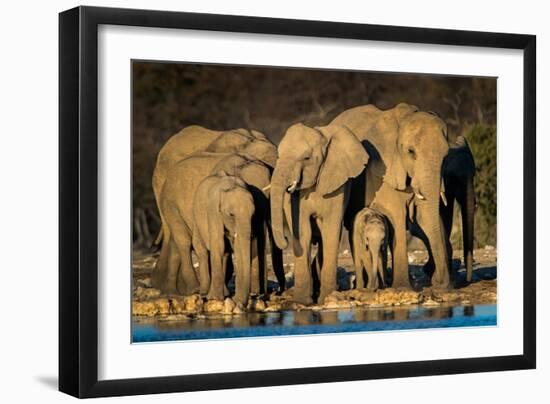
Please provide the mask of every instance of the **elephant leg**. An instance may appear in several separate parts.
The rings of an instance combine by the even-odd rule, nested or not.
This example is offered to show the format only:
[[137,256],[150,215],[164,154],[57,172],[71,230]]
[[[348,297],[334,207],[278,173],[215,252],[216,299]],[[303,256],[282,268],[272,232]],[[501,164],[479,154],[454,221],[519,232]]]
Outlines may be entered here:
[[278,284],[278,288],[279,292],[285,291],[286,286],[286,280],[284,271],[283,258],[282,250],[276,246],[273,237],[272,233],[270,228],[268,226],[268,231],[270,244],[271,248],[271,257],[273,270],[277,280]]
[[293,300],[298,303],[308,305],[313,302],[312,297],[312,278],[310,270],[310,260],[311,238],[312,233],[309,215],[302,214],[300,217],[300,231],[299,242],[301,246],[301,255],[295,255],[294,275],[295,277],[295,284],[293,294]]
[[321,232],[322,238],[323,260],[321,274],[321,287],[318,302],[322,304],[327,296],[334,291],[337,290],[337,282],[336,277],[338,253],[341,231],[341,224],[342,216],[336,214],[330,219],[333,219],[322,223]]
[[165,278],[161,287],[162,292],[166,294],[172,295],[179,294],[177,287],[177,283],[178,275],[181,269],[181,258],[178,252],[176,244],[173,239],[167,241],[168,246],[168,250],[167,269]]
[[392,261],[392,286],[396,288],[410,288],[407,248],[406,227],[406,222],[407,214],[406,207],[409,196],[405,193],[396,191],[384,182],[376,194],[375,199],[371,205],[373,208],[378,209],[386,215],[392,227],[392,241],[391,245]]
[[151,285],[155,288],[162,289],[164,281],[165,281],[167,272],[169,255],[170,253],[170,240],[164,240],[164,242],[162,243],[160,255],[151,274]]
[[267,292],[268,275],[267,271],[266,252],[266,227],[265,222],[261,224],[260,229],[256,238],[257,250],[259,269],[259,294],[266,294]]
[[223,266],[223,261],[224,251],[212,250],[210,252],[211,282],[210,288],[207,297],[210,300],[223,300],[224,296],[225,276]]
[[469,177],[466,181],[467,181],[464,187],[464,192],[460,199],[459,203],[461,210],[463,238],[464,266],[465,264],[467,274],[466,277],[467,282],[471,282],[473,271],[473,257],[474,235],[475,202],[475,196],[473,182],[473,178]]
[[193,246],[198,259],[199,269],[199,276],[200,294],[204,296],[207,294],[210,286],[210,278],[209,257],[208,252],[205,246],[201,243],[194,243]]
[[388,254],[384,251],[382,251],[382,253],[378,258],[378,273],[380,280],[380,282],[384,288],[386,287],[385,272],[386,274],[385,260],[382,255],[383,254]]
[[[361,249],[360,244],[358,240],[355,240],[353,245],[354,245],[352,254],[354,262],[355,272],[356,277],[355,282],[355,289],[362,289],[365,287],[364,274],[363,275],[364,269],[364,260],[363,253],[364,253]],[[350,237],[350,243],[351,241],[351,235]]]
[[311,266],[313,292],[312,296],[316,298],[319,294],[321,281],[321,273],[323,262],[323,253],[322,240],[319,239],[317,252]]
[[180,270],[178,274],[176,282],[174,283],[180,294],[187,295],[191,295],[200,291],[199,283],[194,270],[192,262],[191,250],[192,246],[191,241],[183,226],[175,226],[173,233],[174,239],[180,258]]
[[224,274],[224,297],[230,296],[230,292],[227,286],[233,276],[234,271],[234,267],[232,258],[231,253],[226,251],[223,256],[222,258],[222,262]]
[[258,245],[258,237],[255,237],[251,242],[251,276],[250,293],[256,296],[260,294],[260,286],[261,280],[259,256]]
[[[367,289],[372,291],[378,289],[378,272],[376,268],[375,269],[375,264],[372,252],[370,251],[369,250],[368,257],[368,261],[366,266],[367,270],[368,280],[367,285]],[[376,260],[378,259],[377,257]]]
[[394,230],[393,234],[392,253],[392,287],[397,288],[403,287],[408,288],[410,287],[408,263],[406,231],[405,215],[404,208],[402,211],[398,209],[396,212],[392,212],[389,218]]
[[[453,250],[451,240],[451,235],[453,224],[454,215],[455,197],[454,193],[452,191],[453,186],[451,182],[449,187],[452,190],[446,191],[447,206],[441,204],[440,209],[443,226],[445,233],[445,246],[447,251],[447,255],[449,264],[449,270],[452,271]],[[433,254],[429,253],[431,258],[433,263]],[[432,276],[435,271],[435,262],[434,264],[434,271],[432,271]]]

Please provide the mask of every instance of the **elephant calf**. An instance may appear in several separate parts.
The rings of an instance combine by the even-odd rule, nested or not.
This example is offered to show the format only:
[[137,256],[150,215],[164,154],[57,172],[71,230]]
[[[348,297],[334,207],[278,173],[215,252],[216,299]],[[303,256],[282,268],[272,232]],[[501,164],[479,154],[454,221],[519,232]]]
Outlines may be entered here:
[[208,299],[223,300],[225,281],[224,260],[231,259],[226,248],[226,238],[234,251],[236,276],[235,285],[235,301],[243,305],[247,304],[250,290],[251,276],[251,255],[252,219],[255,209],[253,197],[242,180],[237,177],[229,176],[223,171],[215,175],[205,178],[198,187],[194,197],[193,209],[194,223],[195,228],[193,232],[193,247],[199,258],[199,266],[204,268],[208,267],[208,256],[210,260],[210,286],[208,294]]
[[363,208],[355,217],[353,227],[353,255],[356,274],[356,288],[361,289],[365,287],[363,271],[366,270],[368,278],[367,288],[370,290],[376,290],[379,285],[379,277],[383,286],[385,286],[385,270],[387,262],[388,230],[387,218],[376,210],[369,208]]

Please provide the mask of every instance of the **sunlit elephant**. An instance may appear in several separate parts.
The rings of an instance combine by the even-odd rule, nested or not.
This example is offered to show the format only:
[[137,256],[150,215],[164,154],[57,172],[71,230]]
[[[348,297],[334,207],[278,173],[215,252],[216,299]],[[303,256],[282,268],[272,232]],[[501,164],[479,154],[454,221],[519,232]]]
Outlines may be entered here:
[[[252,260],[253,270],[252,289],[253,293],[263,293],[265,282],[265,228],[269,218],[269,205],[268,200],[271,172],[270,168],[260,161],[238,154],[198,152],[174,165],[168,172],[160,197],[160,210],[163,217],[163,242],[160,256],[152,275],[152,285],[166,292],[180,291],[185,294],[189,293],[188,284],[193,284],[195,274],[190,261],[191,246],[194,226],[193,207],[194,196],[201,181],[210,175],[223,170],[229,175],[239,177],[248,185],[256,206],[256,214],[253,218],[254,233],[257,237],[253,251]],[[180,246],[186,246],[186,254],[176,254],[171,243],[173,236],[169,223],[170,221],[181,222],[185,224],[178,231],[185,242],[181,241]],[[284,290],[284,274],[281,249],[272,248],[273,267],[281,288]],[[206,295],[210,283],[208,265],[199,265],[200,292]],[[177,257],[181,257],[181,268],[178,272],[180,261]]]
[[199,259],[199,265],[206,268],[210,262],[210,285],[208,293],[208,299],[224,300],[225,274],[223,266],[224,254],[227,260],[226,238],[230,243],[235,256],[235,293],[234,300],[243,305],[247,304],[250,292],[251,274],[251,257],[252,219],[255,209],[254,201],[243,180],[233,176],[229,176],[223,171],[217,174],[206,178],[199,185],[194,196],[193,211],[194,222],[193,241],[193,247]]
[[357,176],[364,170],[369,158],[367,153],[352,132],[338,124],[315,128],[308,127],[302,124],[295,124],[289,128],[278,146],[278,159],[271,181],[271,211],[273,232],[276,243],[282,250],[288,245],[284,234],[283,213],[291,229],[293,250],[295,258],[295,284],[293,292],[294,301],[304,304],[313,303],[313,285],[310,262],[310,250],[312,241],[319,241],[319,250],[322,254],[320,292],[318,300],[321,304],[327,295],[336,289],[336,276],[338,249],[340,240],[342,220],[349,193],[350,179]]
[[[470,282],[472,278],[473,267],[474,223],[476,200],[474,185],[474,179],[476,170],[474,157],[471,149],[466,139],[462,136],[458,136],[455,141],[449,144],[449,152],[443,163],[444,195],[446,199],[441,201],[440,210],[445,229],[449,262],[451,264],[453,254],[452,245],[450,240],[453,223],[454,205],[456,200],[461,211],[462,227],[463,253],[464,264],[466,268],[466,281]],[[427,275],[432,276],[434,269],[433,257],[431,255],[425,269]],[[414,224],[411,228],[411,233],[426,242],[424,234]]]
[[[185,128],[168,139],[159,152],[153,174],[152,185],[157,206],[159,206],[159,196],[165,181],[168,170],[179,161],[196,152],[205,151],[219,153],[234,153],[239,152],[258,159],[273,169],[277,158],[277,150],[275,145],[268,140],[266,136],[256,130],[237,129],[225,131],[215,131],[197,125],[193,125]],[[159,233],[155,244],[159,244],[163,234]]]
[[386,219],[380,212],[370,208],[364,208],[355,216],[353,228],[354,232],[353,239],[354,244],[353,249],[353,255],[356,274],[356,288],[361,289],[365,287],[363,272],[366,270],[368,278],[367,288],[370,290],[376,290],[379,286],[379,280],[385,287],[385,272],[387,265],[387,250],[389,235],[389,231]]
[[355,181],[345,221],[347,229],[352,228],[354,215],[365,206],[370,206],[379,210],[387,217],[393,229],[392,256],[392,287],[410,287],[407,251],[406,226],[409,204],[414,201],[416,208],[416,220],[427,237],[428,245],[435,262],[435,271],[431,283],[438,288],[449,288],[449,270],[444,228],[439,212],[442,184],[441,167],[449,149],[447,141],[447,127],[443,120],[431,113],[420,111],[416,107],[406,104],[400,104],[393,108],[383,111],[372,105],[360,106],[344,111],[331,122],[350,129],[364,145],[370,156],[370,162],[365,174]]

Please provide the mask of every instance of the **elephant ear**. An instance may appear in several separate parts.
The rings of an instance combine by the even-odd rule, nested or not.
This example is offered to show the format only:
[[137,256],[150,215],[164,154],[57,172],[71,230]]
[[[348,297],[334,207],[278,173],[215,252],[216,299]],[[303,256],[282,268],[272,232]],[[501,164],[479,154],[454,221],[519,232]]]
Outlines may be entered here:
[[335,191],[343,185],[351,178],[354,178],[361,174],[369,160],[369,156],[362,144],[352,132],[347,127],[336,125],[331,125],[317,129],[328,139],[328,144],[326,148],[324,162],[321,168],[318,176],[316,189],[321,195],[325,196]]

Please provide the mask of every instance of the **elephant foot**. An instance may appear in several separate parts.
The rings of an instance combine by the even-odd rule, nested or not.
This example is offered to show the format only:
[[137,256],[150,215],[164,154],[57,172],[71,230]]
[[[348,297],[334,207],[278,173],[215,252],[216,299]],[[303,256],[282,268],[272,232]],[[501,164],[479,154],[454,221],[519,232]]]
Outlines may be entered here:
[[310,305],[314,302],[312,298],[309,294],[301,292],[302,293],[298,293],[295,289],[292,295],[292,300],[293,302],[305,305]]
[[225,297],[220,294],[213,294],[209,293],[206,297],[206,299],[210,301],[212,300],[221,301],[223,302]]
[[317,300],[318,304],[322,305],[327,297],[335,290],[330,290],[321,288],[321,290],[319,296]]
[[191,288],[178,286],[176,294],[178,294],[186,296],[197,294],[200,294],[200,288],[198,287],[193,287]]
[[395,289],[411,289],[411,286],[409,281],[407,280],[397,280],[397,279],[393,281],[391,286]]
[[447,291],[451,289],[451,285],[448,283],[432,283],[432,289],[440,291]]
[[163,294],[168,295],[185,295],[184,293],[180,293],[176,287],[172,287],[164,287],[160,289]]

